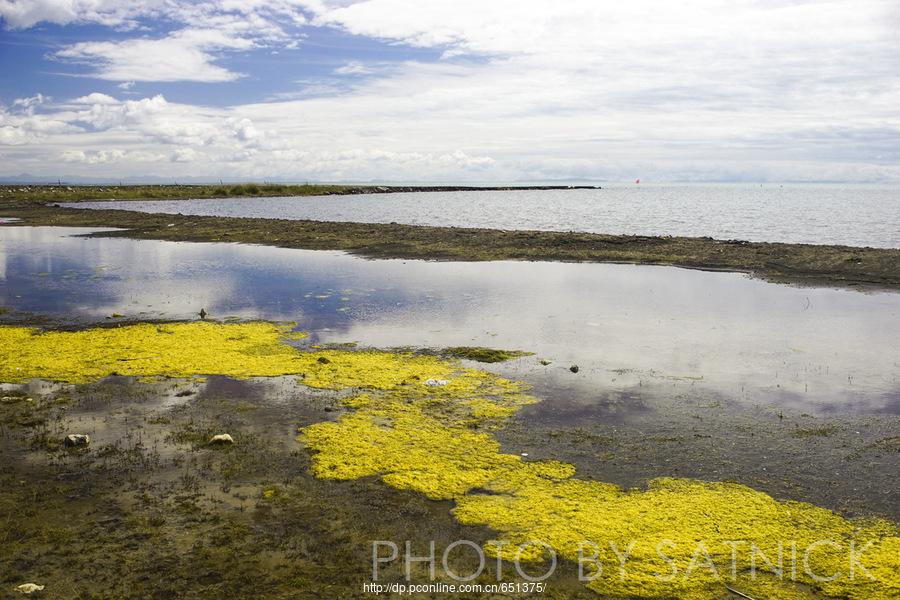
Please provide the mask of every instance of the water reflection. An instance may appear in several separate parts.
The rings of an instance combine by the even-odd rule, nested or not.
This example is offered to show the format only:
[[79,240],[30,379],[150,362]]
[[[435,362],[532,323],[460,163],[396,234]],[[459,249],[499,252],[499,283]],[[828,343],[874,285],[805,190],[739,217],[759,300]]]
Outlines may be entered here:
[[[648,266],[512,262],[460,263],[362,259],[338,253],[282,249],[259,246],[79,238],[70,236],[90,230],[34,227],[0,227],[0,304],[8,308],[96,322],[116,314],[149,318],[193,318],[202,307],[215,319],[230,316],[295,320],[319,342],[353,341],[378,347],[480,345],[529,350],[537,355],[498,368],[529,380],[575,415],[601,407],[641,412],[643,394],[662,389],[690,396],[714,396],[748,405],[774,404],[811,412],[897,412],[900,365],[900,294],[800,288],[766,283],[742,275]],[[577,375],[568,371],[571,364],[580,366]]]

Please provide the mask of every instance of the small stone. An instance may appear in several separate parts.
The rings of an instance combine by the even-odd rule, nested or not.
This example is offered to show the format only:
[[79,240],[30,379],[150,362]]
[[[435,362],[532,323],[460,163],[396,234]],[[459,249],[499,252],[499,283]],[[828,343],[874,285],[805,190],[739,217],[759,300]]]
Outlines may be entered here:
[[547,366],[551,364],[551,361],[544,359],[543,359],[539,361],[541,365],[546,366]]
[[234,440],[230,434],[224,433],[215,435],[210,439],[209,444],[212,445],[229,445],[234,444]]
[[63,442],[65,447],[73,448],[78,447],[85,447],[89,445],[91,440],[89,436],[85,434],[70,434],[65,437]]
[[14,588],[19,592],[23,594],[30,594],[34,592],[44,590],[45,586],[32,583],[26,583]]
[[431,387],[440,387],[448,385],[448,380],[440,379],[429,379],[425,381],[425,385]]
[[573,373],[577,373],[579,372],[579,368],[578,365],[573,365],[568,369]]

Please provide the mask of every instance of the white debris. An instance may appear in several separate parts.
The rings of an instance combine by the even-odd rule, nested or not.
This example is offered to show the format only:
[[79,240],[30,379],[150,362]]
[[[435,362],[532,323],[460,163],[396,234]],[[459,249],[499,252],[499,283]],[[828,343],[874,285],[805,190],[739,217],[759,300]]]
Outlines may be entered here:
[[448,385],[448,380],[440,379],[429,379],[425,381],[425,385],[431,387],[439,387]]
[[32,583],[28,583],[20,585],[15,589],[19,592],[25,594],[30,594],[34,592],[44,590],[45,586]]

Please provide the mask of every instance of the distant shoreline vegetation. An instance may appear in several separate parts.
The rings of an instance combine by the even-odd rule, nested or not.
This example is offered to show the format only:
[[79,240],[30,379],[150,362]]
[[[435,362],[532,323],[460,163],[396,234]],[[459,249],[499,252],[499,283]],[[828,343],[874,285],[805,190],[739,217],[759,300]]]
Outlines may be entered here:
[[578,189],[600,189],[600,186],[584,185],[472,186],[438,185],[430,186],[316,184],[265,184],[249,183],[233,184],[91,185],[63,184],[0,184],[0,208],[10,201],[17,203],[72,202],[102,200],[195,199],[237,197],[265,197],[374,194],[383,193],[477,191],[557,190]]

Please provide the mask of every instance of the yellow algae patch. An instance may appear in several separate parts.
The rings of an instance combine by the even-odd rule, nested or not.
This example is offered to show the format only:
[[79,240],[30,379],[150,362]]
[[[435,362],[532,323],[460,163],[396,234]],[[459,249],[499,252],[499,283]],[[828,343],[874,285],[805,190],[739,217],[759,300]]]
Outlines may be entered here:
[[479,420],[508,418],[513,416],[517,407],[504,405],[479,398],[468,400],[467,403],[471,409],[471,413],[472,417]]
[[236,377],[265,376],[302,372],[302,363],[298,360],[299,352],[281,341],[281,337],[289,332],[289,326],[260,322],[234,324],[198,323],[140,324],[114,328],[99,328],[69,332],[41,332],[37,329],[0,326],[0,381],[21,382],[34,378],[77,383],[94,380],[110,375],[187,377],[196,374],[222,374]]
[[[417,491],[433,499],[449,499],[490,482],[510,468],[522,468],[521,457],[501,453],[495,439],[486,433],[472,430],[471,426],[499,416],[510,416],[522,405],[536,400],[523,393],[524,386],[481,371],[463,370],[449,374],[446,386],[403,385],[388,393],[367,393],[343,399],[342,404],[357,411],[342,416],[337,422],[318,423],[302,429],[301,440],[314,452],[313,471],[317,477],[343,480],[376,475],[395,487]],[[569,477],[575,470],[561,463],[553,463],[547,470],[553,477],[562,472]],[[468,393],[480,393],[478,398],[466,399]],[[452,369],[453,364],[444,362],[445,367]]]
[[[308,358],[302,383],[311,387],[334,389],[361,387],[378,390],[388,390],[408,385],[424,389],[426,381],[430,378],[448,378],[457,370],[453,365],[429,356],[415,356],[410,354],[368,351],[322,350],[304,355]],[[463,383],[455,381],[455,389]]]
[[[758,589],[766,581],[767,598],[799,597],[794,581],[816,586],[830,596],[856,598],[896,598],[900,588],[900,556],[897,552],[898,531],[885,522],[855,523],[822,508],[795,502],[781,502],[743,485],[662,478],[652,481],[647,490],[624,490],[608,484],[573,479],[554,481],[513,469],[483,487],[495,493],[458,496],[454,515],[464,524],[484,524],[497,530],[509,549],[536,538],[550,545],[562,556],[575,560],[596,555],[598,559],[585,562],[590,567],[602,565],[588,586],[601,593],[617,596],[699,598],[718,598],[724,582],[747,577],[753,561],[761,578],[777,569],[780,554],[782,572],[779,580],[749,579],[744,589]],[[873,546],[859,555],[854,578],[849,577],[852,548],[861,549],[871,540]],[[623,570],[614,549],[629,553]],[[842,573],[832,582],[819,581]]]
[[445,427],[426,415],[416,406],[400,402],[393,402],[376,409],[361,411],[345,415],[336,423],[319,423],[303,429],[304,441],[310,449],[320,451],[315,456],[313,472],[318,477],[330,479],[352,479],[379,474],[385,482],[395,487],[417,491],[433,499],[451,498],[488,483],[502,470],[519,461],[517,457],[500,453],[497,442],[487,434],[461,429],[449,437]]
[[[456,370],[452,364],[432,358],[381,352],[356,352],[331,350],[312,353],[298,351],[284,341],[302,339],[305,334],[290,331],[290,326],[261,322],[227,324],[197,322],[166,324],[139,324],[113,328],[100,328],[68,332],[46,332],[24,327],[0,326],[0,382],[23,382],[36,378],[75,383],[91,381],[113,374],[142,377],[160,376],[187,377],[198,374],[218,374],[239,378],[301,374],[305,385],[323,388],[367,387],[374,389],[390,389],[407,384],[423,387],[426,380],[432,377],[448,377]],[[462,375],[451,387],[455,393],[476,385]]]
[[[513,414],[518,407],[532,400],[516,384],[476,371],[459,375],[466,383],[457,385],[470,392],[456,396],[415,386],[388,393],[368,393],[344,399],[344,405],[355,410],[335,421],[304,427],[301,438],[313,453],[313,474],[326,479],[352,479],[375,475],[391,486],[455,502],[454,515],[462,524],[485,525],[498,532],[498,544],[487,544],[485,550],[506,559],[541,560],[543,549],[530,541],[538,540],[551,546],[559,556],[575,561],[596,556],[584,562],[590,588],[613,597],[721,599],[727,584],[762,597],[786,600],[820,597],[885,600],[900,597],[900,540],[896,526],[886,521],[853,521],[809,504],[779,501],[743,485],[663,478],[652,481],[647,490],[625,490],[607,483],[574,479],[574,466],[556,461],[527,462],[515,455],[502,453],[496,440],[482,429],[486,422]],[[628,554],[623,570],[614,549]]]

